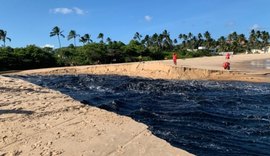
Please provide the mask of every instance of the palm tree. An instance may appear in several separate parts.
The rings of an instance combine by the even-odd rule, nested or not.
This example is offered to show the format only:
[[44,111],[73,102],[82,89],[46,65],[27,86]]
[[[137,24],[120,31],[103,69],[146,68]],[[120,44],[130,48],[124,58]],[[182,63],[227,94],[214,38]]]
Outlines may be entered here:
[[59,46],[61,48],[60,36],[64,38],[66,37],[62,34],[64,32],[62,31],[61,31],[59,27],[55,26],[50,33],[50,37],[55,36],[55,34],[58,38]]
[[174,42],[171,40],[169,32],[166,30],[164,30],[161,35],[162,37],[162,44],[163,48],[167,49],[171,49],[172,48],[172,44]]
[[133,39],[136,40],[141,41],[141,39],[142,35],[140,34],[138,33],[140,32],[136,32],[134,35]]
[[188,38],[191,39],[192,39],[193,35],[190,31],[188,34]]
[[12,41],[11,40],[8,36],[7,38],[7,31],[5,31],[1,29],[0,30],[0,40],[2,40],[4,44],[3,45],[5,48],[5,44],[6,40]]
[[211,47],[212,41],[211,35],[207,30],[204,34],[204,36],[206,40],[205,44],[206,44],[207,49],[209,49]]
[[223,51],[223,52],[228,50],[228,47],[226,42],[226,38],[223,36],[222,36],[216,41],[218,41],[219,49],[219,51]]
[[150,45],[151,47],[152,43],[151,39],[149,35],[146,35],[143,40],[142,39],[143,44],[147,45],[145,46],[149,48]]
[[85,39],[83,35],[81,38],[80,36],[79,42],[82,42],[85,46],[85,43],[87,43],[86,37]]
[[75,32],[77,31],[74,30],[71,30],[69,33],[67,40],[68,38],[68,40],[73,39],[74,39],[74,45],[76,48],[76,37],[77,37],[81,36]]
[[177,39],[174,39],[173,42],[175,45],[178,43]]
[[92,35],[86,34],[85,35],[81,37],[79,41],[83,43],[83,44],[92,42],[91,38],[90,40],[91,36]]
[[246,42],[246,38],[244,34],[240,34],[239,36],[238,34],[238,42],[240,45],[244,45]]
[[154,33],[151,38],[152,42],[153,42],[153,46],[156,47],[160,48],[159,47],[159,35],[156,33]]
[[96,38],[101,39],[100,43],[103,43],[104,34],[103,33],[99,33],[98,37]]
[[198,38],[200,41],[203,37],[201,33],[198,33]]
[[[183,41],[182,42],[183,49],[184,48],[186,48],[186,45],[188,37],[186,34],[179,34],[178,38]],[[182,39],[183,39],[184,40],[182,40]]]
[[189,40],[191,41],[190,46],[191,50],[192,49],[198,48],[199,44],[198,46],[198,41],[196,36],[194,36]]
[[106,41],[108,44],[112,44],[112,41],[110,37],[109,36],[106,40]]
[[263,43],[263,47],[266,47],[268,45],[270,37],[269,33],[265,31],[262,31],[261,34],[261,38]]
[[188,36],[185,34],[184,33],[182,37],[184,41],[187,41],[188,40]]
[[197,36],[198,40],[198,42],[197,40],[198,44],[197,42],[198,46],[201,46],[203,42],[203,35],[200,33],[199,32]]
[[255,30],[253,30],[255,29],[251,30],[249,38],[249,43],[250,47],[249,48],[251,49],[256,47],[256,41],[257,39]]

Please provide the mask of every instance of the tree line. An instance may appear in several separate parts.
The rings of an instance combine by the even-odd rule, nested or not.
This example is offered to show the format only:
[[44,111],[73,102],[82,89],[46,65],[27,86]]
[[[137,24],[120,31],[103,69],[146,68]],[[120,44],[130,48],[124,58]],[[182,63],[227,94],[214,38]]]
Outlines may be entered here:
[[[173,39],[167,29],[162,32],[144,36],[138,32],[135,33],[133,38],[126,44],[120,41],[115,41],[108,37],[104,41],[104,33],[99,33],[97,37],[98,42],[93,42],[90,34],[78,35],[75,30],[70,30],[67,36],[67,40],[72,40],[72,44],[63,48],[61,44],[61,39],[65,37],[62,30],[56,25],[49,34],[50,37],[57,37],[59,48],[55,49],[47,47],[42,48],[34,45],[29,45],[23,48],[13,48],[6,45],[6,41],[12,41],[7,35],[7,31],[0,29],[0,41],[4,42],[0,50],[0,70],[22,69],[41,68],[59,66],[89,65],[92,64],[116,63],[154,60],[171,59],[172,52],[176,52],[182,58],[214,55],[218,54],[212,52],[218,52],[233,51],[234,53],[247,52],[251,51],[251,49],[261,49],[269,45],[269,41],[270,37],[267,31],[251,30],[248,37],[243,34],[239,34],[236,32],[231,33],[226,36],[222,36],[217,39],[212,38],[211,34],[207,31],[203,33],[193,34],[190,32],[186,34],[179,34],[177,38]],[[81,45],[77,45],[77,41],[81,42]]]

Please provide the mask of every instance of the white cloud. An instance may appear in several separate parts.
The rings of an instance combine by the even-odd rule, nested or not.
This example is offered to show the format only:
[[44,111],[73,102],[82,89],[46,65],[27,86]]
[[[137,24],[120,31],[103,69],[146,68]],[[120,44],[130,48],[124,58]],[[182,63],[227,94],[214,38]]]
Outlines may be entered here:
[[64,14],[64,15],[68,14],[72,14],[75,13],[73,14],[84,15],[85,13],[85,11],[77,7],[73,7],[75,8],[55,8],[50,10],[51,13],[58,14]]
[[152,19],[152,17],[148,15],[147,15],[143,18],[148,22],[150,22]]
[[56,14],[69,14],[73,12],[73,10],[68,8],[55,8],[50,11]]
[[44,48],[45,47],[54,48],[56,46],[49,44],[44,44],[46,45],[40,47]]
[[85,14],[85,11],[79,8],[75,7],[73,9],[75,13],[81,15]]
[[255,24],[249,29],[254,30],[260,30],[261,28],[262,27],[257,24]]

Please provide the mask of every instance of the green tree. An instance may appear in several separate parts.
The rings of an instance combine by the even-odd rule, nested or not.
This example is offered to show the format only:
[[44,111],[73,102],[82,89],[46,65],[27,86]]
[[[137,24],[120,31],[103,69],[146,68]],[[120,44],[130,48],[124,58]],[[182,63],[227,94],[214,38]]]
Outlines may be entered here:
[[112,41],[110,37],[109,36],[106,40],[106,41],[108,44],[112,44]]
[[88,43],[93,42],[91,39],[91,35],[87,34],[85,34],[85,35],[81,37],[79,41],[83,43],[84,44]]
[[73,39],[74,39],[74,45],[76,48],[76,37],[77,37],[81,36],[75,32],[77,31],[74,30],[71,30],[69,33],[67,40],[68,38],[68,40]]
[[205,40],[205,45],[207,49],[211,48],[212,43],[213,39],[212,40],[211,35],[207,30],[204,34]]
[[0,29],[0,40],[4,41],[3,42],[3,45],[5,48],[6,44],[6,40],[12,41],[11,40],[8,36],[7,38],[7,31],[3,31],[5,30]]
[[139,41],[140,43],[142,35],[138,32],[137,31],[134,35],[133,39]]
[[166,50],[171,50],[173,45],[172,43],[174,42],[171,40],[169,32],[166,30],[164,30],[161,35],[162,37],[162,42],[161,40],[162,43],[161,44],[163,49]]
[[253,30],[255,29],[251,30],[249,37],[249,49],[252,49],[256,48],[256,44],[257,38],[255,30]]
[[270,37],[269,33],[265,31],[262,31],[261,34],[262,43],[263,47],[264,47],[268,46]]
[[104,34],[103,33],[99,33],[98,37],[96,38],[101,39],[100,42],[100,43],[104,43],[103,38],[104,40]]
[[146,35],[142,41],[142,45],[143,43],[148,49],[151,45],[152,47],[152,41],[150,36],[148,35]]
[[220,48],[218,48],[220,52],[224,52],[228,50],[227,41],[226,43],[226,38],[223,36],[221,36],[217,41],[219,46],[218,47]]
[[63,30],[62,32],[58,26],[55,26],[50,33],[50,37],[57,36],[58,37],[59,47],[61,48],[60,36],[64,38],[66,37],[62,34],[63,32]]

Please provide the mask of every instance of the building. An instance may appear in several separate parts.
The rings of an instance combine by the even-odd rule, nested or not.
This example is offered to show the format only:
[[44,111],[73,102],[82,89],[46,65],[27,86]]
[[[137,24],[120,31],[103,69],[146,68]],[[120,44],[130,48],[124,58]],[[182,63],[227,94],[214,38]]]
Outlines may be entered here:
[[254,53],[252,54],[256,53],[260,53],[261,54],[266,53],[270,53],[270,46],[266,46],[268,47],[265,47],[261,49],[251,49],[251,53]]

